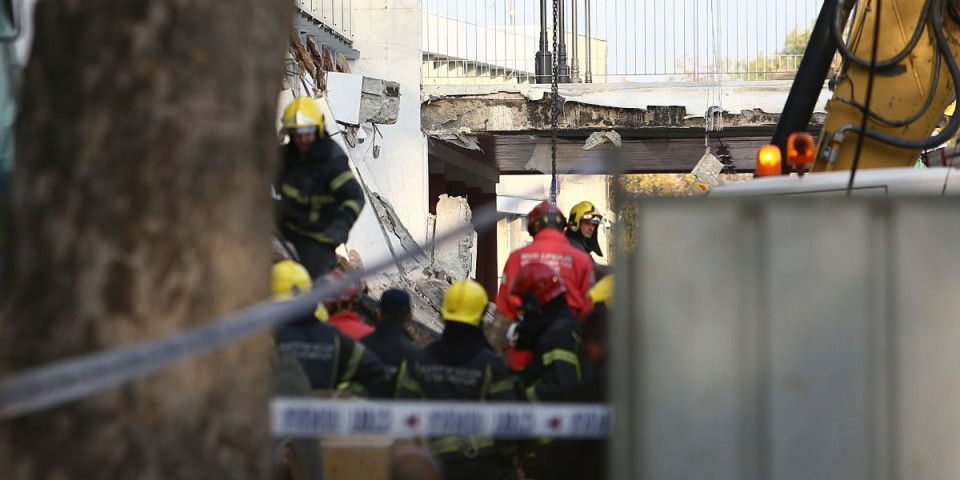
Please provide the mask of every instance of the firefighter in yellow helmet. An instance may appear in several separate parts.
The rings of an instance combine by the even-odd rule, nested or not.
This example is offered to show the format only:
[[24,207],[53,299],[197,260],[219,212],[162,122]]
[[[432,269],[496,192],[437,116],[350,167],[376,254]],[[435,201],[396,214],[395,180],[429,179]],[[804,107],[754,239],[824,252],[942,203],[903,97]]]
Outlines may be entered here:
[[[441,400],[483,401],[516,401],[515,386],[509,370],[487,341],[482,330],[483,318],[488,306],[488,296],[483,287],[475,280],[467,279],[451,284],[444,297],[441,312],[445,325],[441,338],[426,347],[413,372],[414,381],[405,383],[407,389],[417,389],[423,398]],[[429,439],[431,451],[443,464],[447,480],[467,479],[490,480],[507,478],[516,471],[513,465],[514,442],[494,442],[493,438],[476,436],[450,436]]]
[[312,288],[312,282],[306,269],[298,263],[292,260],[282,260],[275,263],[272,269],[272,289],[274,300],[287,300],[308,291]]
[[[604,257],[599,242],[597,229],[602,220],[603,216],[590,201],[582,201],[572,208],[568,217],[565,234],[570,243],[576,248],[589,254],[593,253],[600,257]],[[609,273],[606,266],[598,265],[592,257],[596,278],[600,279]]]
[[336,247],[348,240],[349,232],[365,203],[363,191],[350,169],[346,154],[326,133],[323,113],[315,100],[309,97],[297,97],[287,106],[282,117],[283,128],[291,140],[282,150],[282,163],[274,189],[279,197],[277,219],[279,230],[283,237],[294,245],[301,261],[313,279],[337,267]]
[[[333,326],[323,322],[311,311],[297,319],[279,326],[273,334],[278,355],[295,357],[299,360],[309,379],[311,389],[320,391],[345,390],[364,395],[387,396],[391,391],[388,377],[379,359],[362,345],[346,336]],[[273,292],[275,300],[284,301],[310,290],[312,283],[306,269],[292,260],[282,260],[273,266]]]

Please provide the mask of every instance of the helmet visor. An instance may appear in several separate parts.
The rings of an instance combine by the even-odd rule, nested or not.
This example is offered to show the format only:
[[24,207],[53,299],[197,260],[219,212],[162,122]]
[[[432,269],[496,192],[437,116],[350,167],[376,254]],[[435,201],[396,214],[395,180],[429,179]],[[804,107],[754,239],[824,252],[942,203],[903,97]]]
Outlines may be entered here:
[[318,130],[318,126],[304,126],[302,127],[298,127],[288,128],[287,130],[290,135],[305,134],[316,134]]
[[587,221],[597,226],[601,221],[603,217],[600,213],[588,213],[583,216],[582,221]]

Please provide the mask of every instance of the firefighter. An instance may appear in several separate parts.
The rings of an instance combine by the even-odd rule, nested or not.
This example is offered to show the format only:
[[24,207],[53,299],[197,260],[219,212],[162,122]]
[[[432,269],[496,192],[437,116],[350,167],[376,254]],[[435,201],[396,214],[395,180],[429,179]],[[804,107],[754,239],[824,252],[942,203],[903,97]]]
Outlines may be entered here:
[[[533,351],[533,358],[520,375],[523,396],[530,402],[568,402],[575,400],[580,391],[583,373],[582,350],[580,323],[567,304],[566,291],[563,281],[554,269],[543,263],[532,263],[520,268],[511,284],[510,294],[519,304],[514,338],[517,349]],[[525,463],[525,468],[532,478],[557,479],[577,478],[580,454],[578,449],[580,442],[571,440],[555,441],[544,439],[539,442],[534,460]]]
[[349,232],[365,204],[364,195],[349,166],[346,154],[326,133],[323,115],[317,102],[309,97],[297,97],[287,106],[283,114],[282,124],[291,141],[282,148],[282,164],[274,190],[279,197],[277,220],[282,237],[294,245],[301,261],[314,279],[337,267],[336,247],[348,240]]
[[613,286],[613,275],[608,275],[601,280],[588,292],[588,296],[594,304],[593,310],[582,326],[583,350],[589,368],[585,371],[585,379],[582,386],[582,393],[577,400],[590,403],[601,403],[607,401],[607,378],[606,371],[607,349],[607,328],[609,311],[612,306]]
[[398,394],[399,383],[397,380],[416,364],[421,355],[421,350],[407,331],[406,327],[412,320],[409,294],[403,290],[395,289],[389,289],[382,294],[379,304],[379,321],[374,332],[363,338],[362,343],[381,359],[394,387],[394,397]]
[[567,304],[566,289],[562,279],[551,266],[541,263],[531,263],[521,268],[512,282],[510,292],[518,306],[518,320],[514,331],[517,350],[528,350],[534,353],[533,358],[521,374],[525,397],[530,401],[555,401],[568,400],[578,389],[582,380],[582,349],[580,324]]
[[[594,309],[583,325],[583,346],[587,367],[584,372],[584,377],[579,394],[574,400],[578,402],[591,403],[607,403],[607,389],[608,382],[607,369],[607,328],[609,311],[612,306],[613,284],[614,275],[608,275],[601,280],[588,292],[588,296],[594,304]],[[607,478],[606,460],[607,456],[607,440],[584,440],[579,442],[578,478],[585,480],[603,480]]]
[[[558,272],[566,288],[566,303],[578,319],[584,319],[591,312],[591,305],[586,296],[594,281],[593,262],[588,254],[572,246],[563,233],[566,221],[561,211],[554,203],[542,202],[532,209],[527,218],[528,232],[534,239],[532,243],[511,253],[504,266],[502,281],[496,301],[498,311],[512,321],[516,319],[516,308],[509,300],[509,289],[517,273],[523,266],[533,263],[544,263]],[[530,359],[529,353],[521,353],[512,348],[509,353],[510,368],[521,371]]]
[[[282,325],[276,329],[274,337],[278,355],[291,355],[299,359],[305,370],[313,390],[347,390],[357,394],[382,396],[389,388],[385,371],[378,358],[357,342],[344,335],[334,327],[320,321],[316,315],[324,316],[325,310],[321,306],[316,313],[307,315]],[[272,274],[274,298],[279,301],[288,300],[302,292],[309,291],[311,287],[310,275],[303,266],[291,260],[284,260],[274,265]]]
[[[484,289],[477,281],[469,279],[453,283],[445,294],[442,306],[442,315],[445,327],[440,339],[427,346],[413,373],[412,388],[419,388],[423,398],[438,400],[489,401],[511,401],[516,399],[514,382],[508,369],[486,340],[481,324],[489,300]],[[513,442],[494,442],[490,437],[468,436],[451,436],[430,439],[431,452],[443,463],[446,478],[450,480],[470,479],[485,480],[497,480],[514,475],[516,471],[513,462],[515,447]]]
[[[599,257],[604,257],[599,242],[597,229],[602,220],[603,216],[590,201],[582,201],[574,206],[570,211],[566,227],[565,234],[571,245],[588,254],[595,254]],[[598,265],[591,255],[591,261],[594,267],[595,275],[598,280],[609,274],[606,266]]]
[[[359,340],[374,332],[374,327],[364,322],[363,317],[353,308],[360,298],[360,291],[355,284],[348,284],[323,300],[324,305],[329,314],[326,322],[335,327],[347,336],[354,340]],[[342,282],[346,275],[339,270],[333,270],[325,279],[330,282]]]

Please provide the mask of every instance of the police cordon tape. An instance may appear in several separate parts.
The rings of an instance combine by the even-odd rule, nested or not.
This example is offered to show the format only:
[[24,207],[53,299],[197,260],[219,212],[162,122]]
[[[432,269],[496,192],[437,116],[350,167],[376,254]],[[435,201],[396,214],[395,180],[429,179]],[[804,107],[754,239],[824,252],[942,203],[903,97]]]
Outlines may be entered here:
[[145,342],[61,361],[33,369],[0,382],[0,421],[91,395],[111,387],[121,385],[186,359],[279,324],[290,319],[313,312],[318,298],[335,291],[334,286],[321,288],[307,297],[288,302],[260,304],[217,323],[192,329],[166,339]]
[[[398,262],[411,258],[414,254],[408,253],[398,258],[386,260],[367,270],[347,273],[339,279],[328,276],[316,283],[311,291],[284,302],[264,302],[220,319],[209,325],[200,326],[163,339],[140,342],[41,366],[0,381],[0,421],[88,396],[118,385],[124,384],[192,357],[307,315],[312,315],[318,302],[346,286],[355,284],[363,277],[376,273]],[[432,244],[438,244],[473,231],[474,227],[468,223],[435,238]],[[488,228],[496,222],[496,207],[492,205],[476,216],[477,224]]]
[[362,435],[386,435],[395,437],[456,436],[478,435],[499,438],[605,438],[610,434],[611,416],[608,407],[600,404],[538,404],[507,402],[467,402],[359,401],[294,397],[275,397],[271,403],[271,430],[276,437],[313,438],[321,436]]

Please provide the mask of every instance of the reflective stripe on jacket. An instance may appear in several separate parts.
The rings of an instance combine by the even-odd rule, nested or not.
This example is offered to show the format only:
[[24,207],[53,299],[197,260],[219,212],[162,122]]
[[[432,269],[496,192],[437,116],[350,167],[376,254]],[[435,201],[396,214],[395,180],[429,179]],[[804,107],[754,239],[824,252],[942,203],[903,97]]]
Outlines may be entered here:
[[579,390],[583,377],[583,353],[579,322],[569,313],[557,317],[549,327],[541,334],[533,351],[533,358],[521,375],[525,397],[531,402],[569,401],[573,399]]
[[283,148],[283,164],[275,186],[275,191],[280,198],[278,208],[278,222],[282,228],[302,234],[322,243],[336,243],[322,233],[336,220],[340,220],[350,227],[356,221],[365,203],[363,191],[349,166],[347,156],[339,146],[327,136],[317,139],[303,156],[292,142]]
[[346,389],[356,393],[383,396],[389,388],[386,374],[378,358],[361,344],[344,335],[334,327],[320,322],[311,315],[309,317],[289,323],[277,328],[274,336],[276,349],[299,359],[310,381],[312,390],[323,390]]

